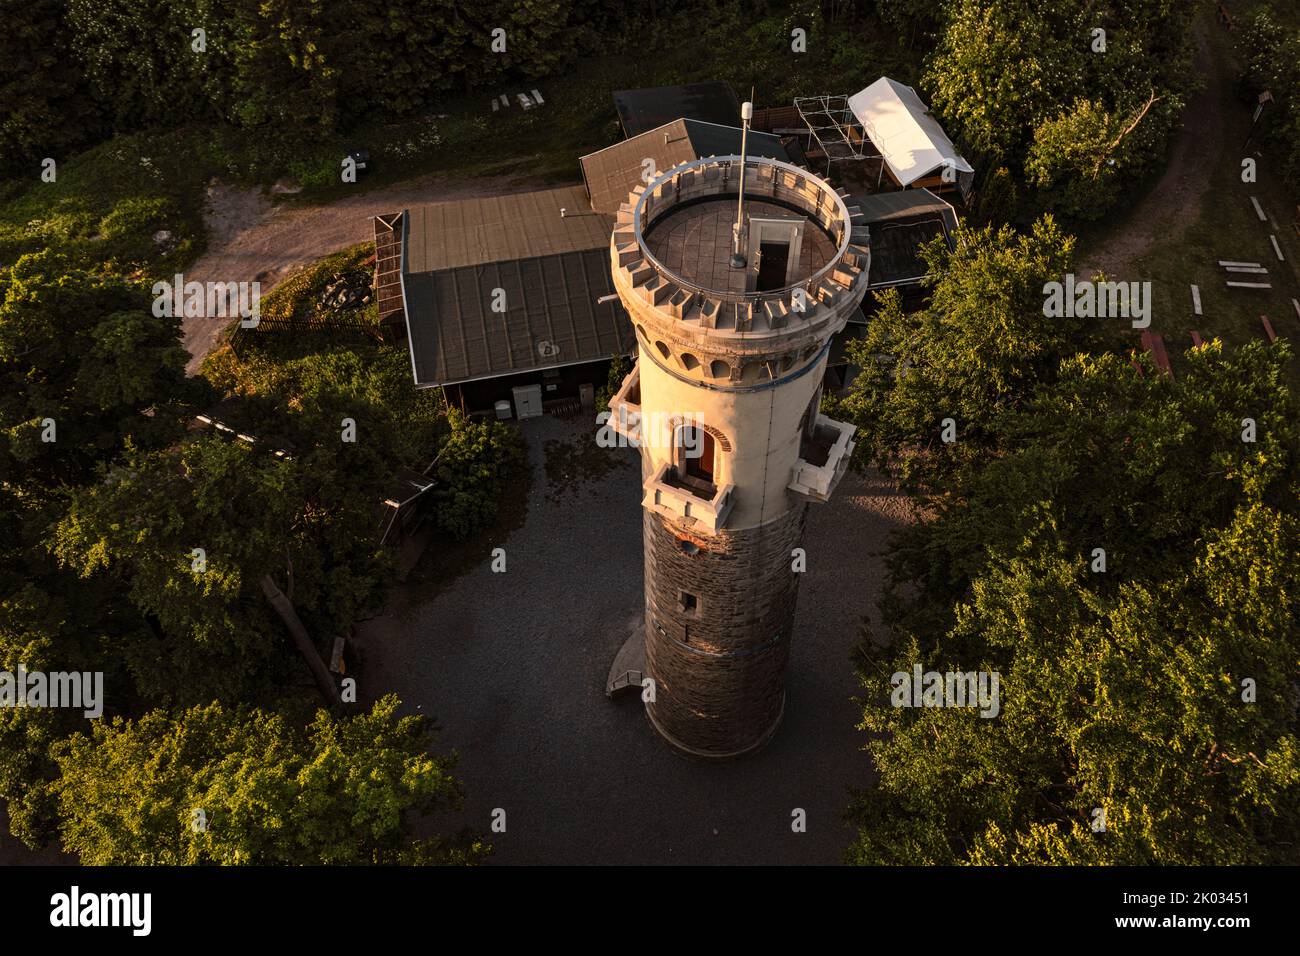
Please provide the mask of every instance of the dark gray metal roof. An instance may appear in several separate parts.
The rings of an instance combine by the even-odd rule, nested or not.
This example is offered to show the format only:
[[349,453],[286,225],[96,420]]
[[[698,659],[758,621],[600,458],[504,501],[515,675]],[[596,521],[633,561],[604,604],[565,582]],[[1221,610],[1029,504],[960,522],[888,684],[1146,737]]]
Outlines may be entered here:
[[581,186],[569,186],[554,189],[444,202],[412,208],[406,211],[406,271],[416,273],[594,248],[609,243],[613,218],[591,213]]
[[[613,218],[587,210],[583,188],[573,187],[445,203],[407,210],[403,280],[408,336],[415,382],[421,386],[444,385],[599,360],[632,350],[634,339],[629,319],[617,300],[597,302],[614,294],[608,254]],[[499,288],[504,294],[505,312],[493,311],[494,294]]]
[[950,204],[927,189],[921,188],[851,196],[850,203],[859,206],[867,223],[911,218],[928,214],[939,214],[950,231],[955,231],[957,224],[955,210]]
[[[592,210],[613,215],[635,187],[642,183],[646,159],[652,160],[656,172],[662,173],[682,163],[711,156],[740,154],[742,134],[741,128],[689,119],[676,119],[659,127],[582,157],[581,163]],[[790,157],[778,137],[750,130],[747,148],[749,154],[789,162]]]
[[617,91],[612,94],[625,136],[631,137],[656,128],[677,118],[688,118],[729,125],[737,122],[740,112],[740,105],[736,94],[728,83],[721,81],[709,81],[692,84]]
[[914,284],[924,275],[926,267],[919,254],[920,246],[938,236],[945,236],[951,246],[957,225],[956,213],[951,205],[926,189],[910,189],[867,195],[855,195],[846,200],[849,205],[859,207],[870,232],[871,256],[869,276],[869,289]]
[[[420,386],[445,385],[598,360],[631,351],[634,340],[629,319],[618,301],[596,301],[614,293],[607,248],[498,262],[406,276],[409,342],[415,381]],[[491,311],[493,291],[504,290],[506,312]]]

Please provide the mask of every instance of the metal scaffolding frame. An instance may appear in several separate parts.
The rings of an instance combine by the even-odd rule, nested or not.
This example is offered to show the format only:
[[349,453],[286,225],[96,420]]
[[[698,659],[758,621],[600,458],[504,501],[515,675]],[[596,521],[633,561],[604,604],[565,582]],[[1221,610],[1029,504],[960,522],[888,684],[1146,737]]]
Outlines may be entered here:
[[875,151],[869,154],[864,151],[871,143],[849,106],[847,95],[819,95],[795,98],[794,104],[814,140],[826,157],[828,174],[832,163],[846,161],[859,161],[876,156]]

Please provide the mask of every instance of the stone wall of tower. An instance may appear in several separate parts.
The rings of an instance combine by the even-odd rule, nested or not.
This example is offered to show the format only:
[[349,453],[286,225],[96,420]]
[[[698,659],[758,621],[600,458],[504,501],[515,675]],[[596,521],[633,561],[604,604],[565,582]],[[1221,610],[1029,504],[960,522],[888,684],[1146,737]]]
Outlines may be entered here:
[[[646,710],[659,731],[677,748],[706,757],[736,756],[761,746],[777,728],[784,706],[784,674],[788,658],[800,575],[792,570],[792,551],[802,539],[807,504],[798,503],[763,525],[700,537],[659,514],[644,512],[644,532],[647,670],[655,679],[655,700]],[[694,614],[682,610],[682,591],[695,595],[697,606]]]

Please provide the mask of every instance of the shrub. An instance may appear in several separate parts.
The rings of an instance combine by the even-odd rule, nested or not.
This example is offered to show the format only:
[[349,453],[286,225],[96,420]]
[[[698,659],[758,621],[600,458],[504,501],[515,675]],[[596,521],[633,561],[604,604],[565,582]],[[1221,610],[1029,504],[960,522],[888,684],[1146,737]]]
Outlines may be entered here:
[[523,452],[519,434],[514,426],[491,420],[475,420],[454,409],[449,409],[446,416],[451,431],[438,456],[434,475],[438,484],[434,492],[436,504],[435,522],[442,531],[462,540],[486,528],[496,517],[499,499],[507,478],[523,461]]
[[297,161],[290,164],[289,169],[292,176],[305,188],[320,188],[329,186],[337,182],[341,168],[338,157],[331,157]]
[[623,381],[630,372],[632,367],[632,362],[627,356],[619,355],[612,358],[609,369],[606,383],[597,393],[595,403],[597,411],[602,411],[610,407],[610,402],[621,386]]

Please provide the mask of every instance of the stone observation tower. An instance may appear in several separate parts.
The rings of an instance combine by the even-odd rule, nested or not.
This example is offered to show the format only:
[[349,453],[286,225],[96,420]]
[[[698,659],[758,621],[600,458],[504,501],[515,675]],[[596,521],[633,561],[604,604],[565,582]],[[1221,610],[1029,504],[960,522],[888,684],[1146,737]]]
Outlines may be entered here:
[[[818,413],[830,343],[865,295],[870,254],[866,229],[830,184],[803,169],[776,160],[733,156],[685,162],[635,190],[619,211],[611,243],[613,284],[635,327],[639,360],[611,403],[610,428],[641,449],[645,576],[644,664],[637,633],[618,657],[625,684],[640,683],[639,667],[655,684],[646,712],[657,731],[678,749],[700,757],[733,757],[759,748],[774,734],[784,711],[785,685],[799,577],[797,556],[809,501],[826,501],[847,467],[854,428]],[[737,195],[743,168],[743,199]]]

